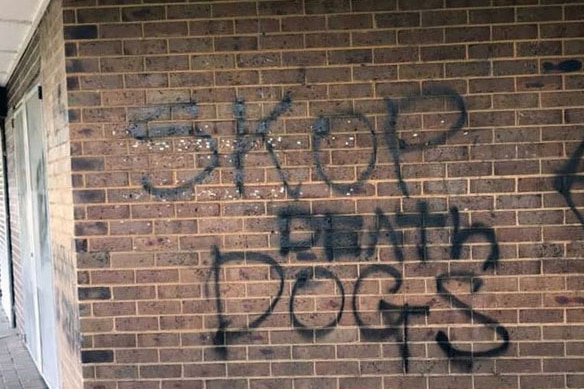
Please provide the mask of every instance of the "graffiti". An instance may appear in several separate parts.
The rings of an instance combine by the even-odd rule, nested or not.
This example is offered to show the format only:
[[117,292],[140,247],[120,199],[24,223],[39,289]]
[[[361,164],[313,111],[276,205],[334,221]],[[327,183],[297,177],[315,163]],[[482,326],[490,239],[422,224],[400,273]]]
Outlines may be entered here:
[[299,290],[300,289],[306,287],[309,281],[314,278],[327,278],[333,280],[340,293],[341,297],[340,307],[336,316],[332,321],[317,329],[317,332],[324,335],[338,325],[343,314],[345,299],[345,295],[344,288],[339,278],[331,271],[322,267],[318,266],[314,268],[305,268],[298,273],[292,289],[289,305],[290,318],[294,328],[305,329],[310,327],[300,321],[296,315],[294,309],[295,298]]
[[[424,149],[445,143],[447,139],[451,137],[463,127],[467,120],[467,113],[464,99],[455,91],[445,86],[439,86],[431,88],[424,88],[421,95],[412,96],[398,101],[394,101],[388,98],[384,100],[386,108],[388,114],[384,130],[384,138],[394,163],[394,171],[399,183],[399,188],[405,196],[409,196],[409,192],[401,172],[400,165],[400,153]],[[431,98],[433,97],[439,97],[450,100],[458,115],[447,131],[440,134],[421,143],[409,144],[398,136],[397,130],[397,126],[400,110],[406,110],[411,107],[422,98]]]
[[[418,257],[420,260],[424,261],[428,258],[427,249],[427,238],[426,227],[444,227],[446,219],[445,215],[429,215],[427,204],[423,202],[418,202],[417,207],[419,212],[418,215],[406,214],[397,214],[396,220],[398,225],[403,227],[408,226],[418,227],[420,232],[420,240],[416,246]],[[458,224],[458,216],[454,222]]]
[[[276,313],[285,309],[289,324],[299,335],[316,338],[329,334],[346,321],[345,305],[350,306],[352,317],[362,340],[369,342],[398,342],[404,374],[410,370],[410,329],[415,319],[429,317],[432,313],[431,303],[415,304],[405,301],[397,303],[391,298],[403,293],[405,281],[399,268],[411,255],[424,267],[432,261],[433,255],[429,248],[435,233],[446,231],[449,237],[447,254],[453,262],[462,259],[467,245],[479,241],[488,247],[480,264],[481,272],[495,269],[500,255],[495,230],[478,222],[463,227],[459,210],[454,206],[447,212],[433,212],[426,201],[418,201],[414,212],[392,211],[375,208],[372,215],[349,215],[333,211],[315,212],[297,205],[281,208],[276,213],[279,254],[284,258],[293,257],[303,265],[293,268],[292,280],[287,281],[289,267],[266,252],[221,252],[218,247],[212,247],[212,269],[206,288],[213,291],[207,294],[213,299],[216,313],[216,329],[212,341],[219,355],[227,359],[229,346],[261,326]],[[385,145],[399,191],[405,198],[410,196],[407,179],[402,173],[401,162],[407,153],[423,151],[445,143],[465,126],[468,117],[464,100],[457,92],[447,87],[424,88],[419,94],[400,99],[384,98],[385,118],[377,122],[380,130],[364,115],[354,111],[320,115],[313,120],[310,129],[310,146],[314,175],[335,192],[348,195],[359,192],[374,174],[379,156],[380,145]],[[297,201],[301,195],[302,182],[291,185],[270,132],[274,124],[293,108],[291,94],[286,94],[266,115],[253,122],[249,119],[245,100],[238,98],[232,104],[235,140],[232,151],[226,156],[233,170],[233,184],[240,197],[245,195],[246,157],[253,152],[265,152],[286,194]],[[447,286],[453,280],[469,285],[471,294],[479,292],[483,283],[479,274],[451,270],[432,273],[439,298],[461,313],[472,324],[488,327],[499,340],[484,349],[466,348],[454,344],[446,331],[440,330],[431,336],[448,358],[467,367],[471,366],[473,359],[500,355],[509,348],[510,334],[497,320],[477,311]],[[219,165],[218,141],[196,125],[161,125],[153,122],[176,109],[187,111],[195,121],[198,111],[195,102],[171,108],[167,106],[145,111],[138,121],[131,123],[129,131],[136,140],[148,142],[155,138],[175,136],[190,137],[206,142],[210,153],[205,167],[188,180],[176,187],[156,187],[145,174],[142,187],[152,195],[166,199],[175,199],[204,181]],[[242,321],[231,314],[229,297],[228,266],[251,264],[269,269],[266,277],[276,285],[268,296],[238,309],[256,314]],[[361,128],[359,142],[368,143],[368,153],[350,183],[335,179],[323,152],[327,145],[334,144],[335,134],[353,132]],[[407,114],[423,110],[427,100],[436,112],[448,108],[447,119],[441,121],[441,130],[421,131],[419,136],[406,140]],[[571,195],[572,186],[580,179],[573,175],[584,152],[582,144],[558,175],[556,187],[578,216]],[[305,292],[310,294],[314,285],[327,282],[336,297],[336,301],[328,301],[326,311],[307,314],[301,309]],[[374,308],[361,306],[360,297],[369,294],[365,287],[372,281],[382,279],[388,286],[379,295]],[[348,280],[332,262],[346,260],[359,262],[359,272]],[[388,247],[398,267],[377,258],[382,249]],[[408,251],[410,245],[415,246],[415,252]]]
[[[333,214],[313,215],[300,208],[284,208],[278,212],[278,221],[280,241],[280,254],[285,255],[291,252],[297,252],[297,260],[315,260],[315,256],[300,253],[315,247],[322,247],[325,251],[325,257],[329,262],[335,258],[347,255],[357,257],[364,251],[366,257],[371,257],[374,253],[380,237],[386,236],[393,249],[395,258],[401,263],[404,259],[400,232],[393,227],[394,223],[397,227],[416,227],[419,233],[419,241],[415,244],[419,261],[425,261],[429,259],[428,251],[427,228],[446,227],[448,216],[451,216],[453,227],[451,253],[451,259],[460,259],[463,244],[473,236],[483,236],[490,245],[490,252],[483,264],[483,271],[494,267],[499,257],[499,250],[494,230],[480,223],[474,223],[468,228],[461,229],[459,212],[457,208],[453,207],[449,214],[441,213],[429,213],[426,202],[421,201],[417,202],[417,213],[403,213],[396,211],[393,225],[388,216],[379,208],[375,209],[376,221],[374,229],[366,234],[359,233],[364,223],[362,215],[341,215]],[[303,234],[295,234],[291,227],[292,223],[298,224]],[[363,240],[361,235],[366,235],[368,242],[367,247],[363,249],[361,242]]]
[[54,244],[52,248],[55,279],[55,284],[70,286],[68,290],[60,287],[55,288],[56,294],[55,299],[56,303],[55,316],[56,320],[62,331],[62,333],[71,351],[79,353],[81,348],[81,333],[79,315],[79,308],[74,297],[75,295],[75,290],[74,286],[77,285],[77,279],[73,265],[73,260],[70,252],[63,246]]
[[495,233],[493,229],[484,225],[481,223],[473,223],[469,229],[460,230],[460,221],[458,210],[457,208],[452,208],[451,213],[454,225],[454,230],[452,240],[451,259],[459,259],[461,254],[463,243],[467,241],[472,236],[478,235],[486,238],[490,245],[490,253],[483,263],[483,270],[487,270],[490,268],[494,268],[499,258],[499,248],[496,239]]
[[[402,280],[400,272],[392,266],[387,264],[374,264],[365,269],[357,280],[355,286],[355,291],[353,295],[352,306],[354,317],[363,338],[368,341],[382,342],[396,335],[401,343],[400,348],[404,373],[408,373],[409,365],[408,328],[408,320],[410,315],[429,315],[430,310],[430,306],[411,306],[406,303],[401,306],[395,305],[383,300],[379,300],[378,305],[378,310],[382,315],[385,328],[373,328],[364,322],[359,312],[357,300],[361,286],[364,280],[374,273],[383,273],[391,276],[394,280],[394,284],[388,291],[389,294],[394,294],[398,292],[402,284]],[[401,326],[401,340],[399,332]]]
[[[328,261],[332,261],[336,257],[347,255],[358,256],[361,252],[358,233],[363,224],[362,217],[358,216],[328,214],[316,216],[306,213],[302,209],[286,208],[279,211],[278,221],[280,236],[280,253],[285,256],[288,252],[302,252],[321,245],[325,250],[325,256]],[[292,223],[303,224],[305,230],[310,231],[310,236],[299,240],[291,228]],[[305,253],[300,253],[296,258],[300,260],[315,260],[316,256]]]
[[290,188],[285,175],[282,170],[280,162],[271,142],[267,140],[271,124],[291,108],[292,101],[289,94],[286,94],[282,100],[274,107],[268,116],[264,117],[258,121],[255,131],[250,135],[246,135],[248,131],[246,127],[246,107],[245,102],[241,99],[237,99],[233,106],[233,113],[236,120],[236,145],[232,157],[232,161],[234,169],[234,183],[238,194],[242,195],[244,192],[244,158],[246,154],[250,152],[257,140],[265,144],[268,152],[281,181],[286,190],[293,195],[300,193],[298,188]]
[[213,343],[217,346],[220,353],[225,355],[227,351],[226,347],[230,339],[234,339],[242,335],[244,331],[227,331],[230,322],[224,318],[223,312],[224,312],[220,289],[220,276],[222,266],[230,262],[235,262],[243,260],[269,265],[271,268],[279,277],[280,282],[278,291],[267,310],[249,324],[247,330],[259,327],[269,316],[280,299],[284,286],[284,274],[281,266],[274,259],[269,256],[257,253],[227,253],[221,254],[216,246],[212,248],[213,258],[213,270],[215,290],[215,298],[218,328],[213,339]]
[[451,293],[445,286],[445,282],[451,279],[458,279],[469,283],[471,289],[471,293],[477,293],[483,284],[482,280],[474,275],[472,272],[451,272],[449,273],[436,276],[436,285],[438,293],[446,300],[451,302],[453,306],[458,308],[469,318],[473,320],[473,322],[480,323],[490,328],[494,327],[494,331],[502,341],[500,344],[490,349],[477,351],[471,350],[462,350],[453,346],[450,342],[447,334],[443,331],[439,331],[436,335],[436,341],[440,348],[451,358],[466,361],[471,360],[474,358],[499,355],[505,352],[509,346],[510,337],[508,331],[495,320],[485,315],[478,312]]
[[565,201],[584,229],[584,216],[577,208],[573,198],[572,192],[573,186],[579,183],[584,183],[584,176],[580,175],[576,175],[581,171],[580,165],[584,160],[584,140],[582,140],[579,145],[562,168],[558,171],[553,183],[554,188],[563,196]]
[[[444,143],[464,126],[467,120],[467,114],[464,99],[454,90],[444,86],[424,88],[421,93],[398,100],[384,99],[387,114],[382,135],[377,134],[373,125],[366,116],[357,112],[350,112],[321,115],[314,120],[311,127],[313,160],[316,176],[327,184],[333,191],[343,194],[357,193],[364,183],[368,181],[374,171],[378,154],[378,136],[382,136],[392,159],[395,174],[400,190],[406,196],[410,195],[400,167],[401,156],[406,153],[430,148]],[[234,132],[236,137],[230,159],[233,169],[233,180],[236,191],[240,196],[244,196],[245,180],[245,157],[256,147],[264,147],[284,189],[289,196],[295,199],[300,198],[302,183],[291,185],[270,137],[270,128],[282,115],[291,110],[292,104],[291,94],[287,93],[272,109],[269,114],[257,120],[255,128],[251,129],[247,115],[246,102],[237,97],[232,108],[235,125]],[[178,186],[170,188],[155,187],[145,174],[142,187],[150,194],[169,200],[176,200],[183,194],[190,191],[194,185],[202,183],[219,164],[219,158],[216,140],[195,125],[161,125],[150,122],[166,117],[172,117],[173,110],[181,110],[196,119],[198,112],[196,103],[192,102],[151,108],[130,124],[128,131],[138,141],[150,141],[155,138],[177,136],[194,137],[207,142],[212,154],[206,167],[190,179]],[[364,126],[371,139],[371,150],[366,164],[353,183],[340,183],[331,178],[320,156],[322,145],[328,137],[334,137],[335,123],[346,121]],[[400,112],[406,112],[427,99],[442,99],[455,113],[455,117],[447,130],[417,143],[410,143],[400,137],[399,124]]]
[[[169,188],[165,187],[157,187],[153,185],[149,177],[145,174],[142,178],[142,187],[149,193],[159,198],[164,198],[168,200],[175,199],[179,199],[181,195],[191,190],[193,186],[203,182],[219,164],[219,158],[217,141],[208,134],[196,126],[192,125],[184,125],[180,126],[174,125],[167,125],[149,126],[148,121],[153,119],[162,114],[157,109],[153,112],[143,118],[144,120],[131,123],[129,130],[130,134],[137,140],[150,141],[154,138],[176,136],[191,136],[206,143],[212,152],[209,163],[202,171],[198,172],[195,176],[178,186]],[[173,110],[179,110],[186,113],[191,116],[196,117],[198,113],[198,106],[194,103],[177,104],[170,108],[169,114],[172,115]]]
[[[361,186],[371,175],[375,166],[377,155],[377,138],[372,125],[366,117],[360,114],[354,113],[347,113],[347,114],[331,116],[321,116],[312,124],[312,135],[313,157],[317,175],[334,190],[340,193],[350,193],[358,190]],[[349,184],[343,184],[332,181],[327,175],[320,161],[319,156],[321,141],[327,136],[331,135],[332,131],[332,121],[340,118],[344,120],[356,119],[359,122],[363,123],[371,135],[372,149],[366,168],[360,172],[356,182]]]
[[[418,202],[417,212],[386,214],[379,208],[375,210],[375,221],[373,226],[366,226],[362,215],[345,215],[326,212],[322,214],[312,214],[301,208],[291,207],[282,209],[277,215],[280,240],[280,254],[285,257],[293,252],[299,261],[319,261],[318,255],[311,253],[312,249],[324,251],[324,263],[348,256],[371,261],[381,240],[386,238],[388,244],[393,246],[396,262],[404,262],[402,229],[415,227],[420,237],[416,247],[418,260],[423,264],[432,259],[427,250],[426,228],[445,228],[450,217],[452,226],[450,254],[452,260],[460,259],[464,246],[471,237],[484,238],[490,248],[481,266],[483,270],[494,268],[499,258],[499,250],[494,230],[479,223],[461,229],[459,210],[453,207],[449,213],[431,213],[426,203]],[[272,257],[265,254],[250,252],[236,252],[220,253],[217,247],[213,247],[213,285],[218,327],[213,340],[218,352],[226,356],[229,342],[258,327],[273,313],[282,296],[285,267]],[[310,337],[321,337],[334,330],[341,321],[348,292],[347,284],[343,283],[333,268],[317,265],[311,265],[298,270],[295,274],[288,306],[290,324],[299,334]],[[350,293],[353,317],[363,340],[371,342],[383,342],[393,339],[400,343],[400,352],[404,373],[408,372],[410,355],[408,343],[409,319],[415,316],[430,316],[430,305],[395,304],[380,297],[376,307],[382,323],[370,323],[361,310],[359,302],[364,283],[376,276],[392,282],[383,294],[392,295],[399,293],[403,283],[402,273],[389,263],[364,263]],[[230,262],[239,262],[250,261],[268,266],[273,279],[277,280],[279,286],[265,311],[246,326],[233,329],[225,314],[222,292],[222,266]],[[460,311],[473,322],[493,329],[500,339],[500,343],[491,348],[480,351],[459,349],[452,344],[444,331],[438,331],[434,340],[449,358],[470,366],[474,358],[499,355],[505,352],[509,346],[510,338],[507,330],[495,320],[475,310],[450,291],[446,285],[449,280],[458,279],[471,284],[471,293],[477,293],[483,284],[480,277],[471,273],[453,272],[435,275],[437,293],[440,297]],[[332,305],[336,311],[330,320],[319,325],[307,323],[296,314],[296,302],[299,291],[309,287],[313,280],[327,280],[332,282],[340,300]]]
[[582,70],[582,62],[579,60],[571,59],[569,60],[562,61],[556,64],[548,61],[542,63],[542,67],[545,72],[576,72]]

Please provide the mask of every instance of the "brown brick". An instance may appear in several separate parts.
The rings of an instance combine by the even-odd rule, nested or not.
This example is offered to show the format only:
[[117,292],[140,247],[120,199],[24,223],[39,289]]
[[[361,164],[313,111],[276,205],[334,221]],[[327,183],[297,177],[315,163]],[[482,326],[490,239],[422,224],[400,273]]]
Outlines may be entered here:
[[453,388],[457,388],[468,387],[472,385],[472,381],[471,377],[458,376],[452,376],[450,377],[430,377],[428,382],[431,387]]
[[543,360],[543,372],[581,372],[581,362],[582,362],[580,358],[571,358],[573,359],[565,358],[560,359],[550,360]]
[[515,113],[511,111],[491,111],[489,112],[472,112],[470,116],[469,121],[470,125],[474,127],[506,126],[515,125]]
[[174,56],[166,56],[146,57],[145,63],[146,71],[174,71],[185,70],[189,69],[189,60],[188,56],[180,56],[176,55]]
[[[327,60],[326,52],[322,51],[293,51],[282,53],[282,63],[287,66],[317,66],[326,64]],[[264,62],[266,66],[271,66],[272,60]],[[262,56],[261,58],[265,58],[269,60],[269,57]],[[251,66],[255,66],[255,64],[251,64]]]
[[328,52],[328,60],[329,64],[333,65],[352,64],[352,63],[361,64],[372,63],[373,59],[373,55],[372,50],[364,49],[355,49],[351,50],[337,50]]
[[513,23],[515,18],[515,9],[511,8],[493,8],[489,9],[471,10],[469,12],[469,19],[471,24],[482,24],[505,23]]
[[[205,364],[193,364],[185,365],[185,377],[221,377],[226,376],[226,365],[223,363],[207,363]],[[234,384],[236,385],[237,380]]]
[[138,377],[138,369],[136,366],[126,365],[113,365],[109,366],[96,366],[96,377],[103,379],[129,379]]
[[446,28],[445,35],[445,40],[447,43],[462,42],[474,42],[487,41],[491,39],[491,33],[489,27],[452,27]]
[[[278,66],[281,64],[280,57],[280,53],[263,53],[261,54],[254,53],[250,54],[241,54],[237,55],[237,66],[241,68],[268,67]],[[294,57],[291,55],[288,58]],[[294,53],[285,53],[288,54],[292,54]]]
[[518,125],[532,125],[555,124],[561,124],[563,120],[563,112],[560,110],[553,110],[541,110],[533,111],[535,110],[521,111],[518,112]]
[[113,348],[136,347],[136,336],[133,334],[98,334],[93,337],[94,339],[94,345],[96,348],[115,347]]
[[298,0],[288,0],[286,1],[271,1],[260,3],[258,9],[260,15],[285,15],[302,14],[301,10],[302,8],[302,1]]
[[536,39],[538,32],[538,28],[536,24],[515,24],[513,25],[509,25],[493,26],[493,40],[515,40]]
[[507,162],[495,162],[495,174],[498,175],[529,174],[535,174],[539,173],[539,164],[535,161],[511,161]]
[[488,389],[496,387],[502,389],[519,389],[518,382],[518,377],[513,375],[508,376],[504,375],[497,376],[477,376],[473,377],[475,389]]
[[312,48],[335,47],[344,47],[350,45],[350,33],[338,32],[333,33],[325,32],[320,33],[307,33],[305,37],[305,42],[306,48]]
[[376,25],[381,28],[394,28],[413,27],[417,27],[421,25],[420,13],[416,12],[398,12],[394,13],[378,13],[374,14]]
[[428,28],[426,29],[406,29],[398,31],[397,39],[399,44],[422,44],[443,43],[445,42],[444,33],[444,29],[440,28]]
[[396,33],[392,31],[368,31],[366,32],[352,32],[352,42],[353,46],[382,46],[391,45],[396,43]]
[[182,373],[182,369],[181,365],[173,365],[165,364],[163,365],[154,365],[140,366],[140,376],[144,378],[161,378],[180,377]]
[[406,0],[398,0],[398,8],[401,10],[410,10],[433,9],[438,9],[443,7],[443,2],[438,0],[427,1],[415,0],[408,1]]
[[211,6],[207,4],[190,4],[186,5],[180,4],[182,5],[169,5],[167,8],[167,19],[182,19],[205,18],[211,16]]
[[462,45],[453,45],[449,46],[443,46],[421,47],[421,57],[422,61],[440,61],[447,60],[466,59],[466,47]]
[[[239,19],[235,20],[235,31],[238,33],[259,33],[263,34],[276,32],[280,32],[280,20],[275,18],[261,18],[259,19]],[[285,19],[281,22],[284,23]]]
[[167,41],[160,39],[146,39],[142,40],[127,40],[123,41],[123,53],[126,55],[136,55],[159,54],[164,54],[168,52],[167,45]]
[[305,4],[305,10],[307,14],[324,14],[328,13],[349,12],[351,9],[351,4],[349,0],[325,0],[318,2],[309,2]]
[[224,71],[216,73],[216,81],[217,85],[246,85],[255,84],[259,83],[259,73],[256,71]]
[[359,378],[339,378],[339,389],[355,389],[364,387],[373,388],[381,387],[382,383],[382,377],[361,377]]
[[371,28],[373,24],[372,16],[369,14],[353,14],[351,15],[334,15],[328,17],[328,28],[332,30],[343,29],[341,30],[350,29],[350,30],[357,29],[362,29]]
[[312,83],[316,83],[349,81],[351,77],[351,69],[347,67],[338,67],[332,68],[310,68],[306,70],[306,78],[308,82]]
[[178,271],[170,269],[166,270],[136,270],[136,282],[141,283],[161,283],[178,282]]
[[254,4],[249,2],[234,2],[229,4],[212,4],[212,16],[215,17],[245,16],[252,16],[257,14]]
[[155,297],[156,293],[154,286],[122,286],[113,288],[113,300],[130,300],[151,299]]
[[397,9],[397,1],[389,1],[380,3],[374,0],[358,0],[353,2],[352,6],[353,6],[352,10],[355,12],[378,11],[389,11]]
[[[179,72],[177,73],[171,73],[169,76],[169,83],[170,87],[183,87],[186,85],[209,86],[213,84],[213,75],[209,72]],[[193,64],[197,63],[193,60]]]
[[[214,38],[214,43],[215,51],[229,51],[252,50],[258,50],[258,41],[256,37],[222,37],[220,38]],[[264,49],[273,49],[278,48],[277,44],[272,47],[264,42],[263,40],[261,47]],[[283,42],[284,46],[288,42],[284,38],[280,38]],[[283,36],[278,35],[279,38]]]
[[539,96],[534,93],[518,93],[516,94],[499,94],[493,96],[493,107],[502,109],[507,108],[534,108],[538,107],[539,103]]
[[99,33],[99,37],[103,39],[138,38],[142,38],[142,27],[140,23],[113,23],[111,24],[100,24]]
[[122,16],[124,21],[137,21],[156,20],[165,19],[165,7],[159,6],[148,6],[146,7],[128,7],[122,8]]
[[558,41],[537,41],[535,42],[520,42],[516,43],[516,52],[517,56],[523,56],[527,57],[532,56],[552,56],[561,55],[562,49],[562,42]]
[[188,26],[187,22],[171,21],[173,22],[152,22],[144,23],[144,36],[147,37],[157,37],[155,38],[165,37],[184,36],[188,35]]
[[168,86],[168,75],[161,73],[138,73],[136,74],[126,74],[124,77],[127,88],[159,88]]
[[563,375],[556,375],[546,374],[544,375],[528,375],[519,377],[520,381],[521,388],[530,389],[544,389],[565,388],[565,380]]
[[508,78],[490,78],[474,79],[470,80],[469,84],[469,88],[471,93],[481,93],[504,92],[513,92],[515,88],[515,83],[513,78],[506,77]]
[[561,89],[562,85],[561,78],[557,76],[553,76],[536,76],[518,77],[516,83],[517,81],[517,91],[536,90],[552,90]]
[[557,6],[542,6],[538,7],[523,7],[517,9],[517,22],[530,22],[539,21],[537,22],[545,21],[562,20],[562,11],[561,7]]
[[138,349],[121,349],[115,351],[116,361],[123,363],[146,363],[159,362],[158,357],[156,350]]
[[537,61],[533,60],[516,60],[514,61],[494,61],[492,71],[493,69],[493,75],[498,76],[503,76],[519,74],[538,74],[538,65]]
[[456,25],[467,24],[467,12],[464,10],[442,10],[438,11],[428,11],[422,12],[422,26],[433,26],[452,25]]
[[440,64],[409,64],[407,65],[399,65],[398,70],[399,78],[403,80],[437,78],[444,77],[444,67]]
[[514,45],[511,43],[484,43],[482,44],[469,44],[468,52],[469,58],[484,59],[496,58],[503,57],[514,57]]

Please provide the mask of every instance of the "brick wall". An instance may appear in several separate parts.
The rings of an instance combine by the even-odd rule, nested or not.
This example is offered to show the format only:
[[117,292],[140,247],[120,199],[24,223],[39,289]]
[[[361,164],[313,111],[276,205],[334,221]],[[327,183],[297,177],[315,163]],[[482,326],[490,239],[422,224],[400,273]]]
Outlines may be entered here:
[[583,196],[582,185],[584,9],[582,2],[545,0],[392,0],[317,0],[183,2],[64,0],[64,27],[75,215],[75,226],[85,388],[228,388],[333,389],[368,388],[575,388],[584,386],[582,370],[583,310]]
[[[8,83],[9,105],[9,119],[13,115],[17,105],[25,95],[38,83],[43,87],[43,122],[46,132],[47,187],[49,207],[49,226],[54,269],[53,280],[56,296],[57,336],[61,388],[82,388],[82,377],[80,356],[80,333],[76,281],[74,235],[74,223],[72,191],[70,147],[66,101],[67,91],[65,72],[65,61],[62,12],[62,5],[60,1],[53,1],[44,14],[36,31]],[[21,255],[21,242],[28,237],[22,233],[19,214],[18,180],[16,176],[15,143],[15,129],[8,120],[6,127],[6,134],[8,162],[7,166],[8,176],[14,269],[14,283],[16,322],[18,331],[24,334],[24,329],[23,262]]]
[[61,0],[52,1],[39,28],[42,38],[40,48],[42,61],[41,72],[44,97],[44,113],[50,119],[45,121],[47,134],[47,187],[49,203],[52,256],[53,255],[57,329],[59,348],[59,366],[61,373],[61,387],[74,389],[82,387],[82,367],[80,359],[81,332],[77,291],[76,252],[74,236],[74,219],[71,156],[72,150],[67,107],[67,91],[62,4]]

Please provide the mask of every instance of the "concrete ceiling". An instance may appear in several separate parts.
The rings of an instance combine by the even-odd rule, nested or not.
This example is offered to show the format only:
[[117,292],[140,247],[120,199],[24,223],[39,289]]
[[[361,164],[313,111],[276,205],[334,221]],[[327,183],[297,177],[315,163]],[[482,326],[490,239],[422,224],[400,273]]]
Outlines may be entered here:
[[49,0],[0,0],[0,87],[5,85],[17,62],[27,45]]

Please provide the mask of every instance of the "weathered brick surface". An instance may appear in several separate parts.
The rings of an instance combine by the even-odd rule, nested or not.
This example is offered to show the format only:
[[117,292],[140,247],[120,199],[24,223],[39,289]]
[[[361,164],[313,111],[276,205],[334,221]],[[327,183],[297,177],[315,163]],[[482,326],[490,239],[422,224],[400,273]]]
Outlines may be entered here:
[[582,180],[584,144],[582,82],[582,5],[577,2],[484,0],[381,1],[359,0],[155,1],[63,1],[64,41],[58,44],[67,57],[46,66],[67,84],[68,132],[62,134],[60,159],[50,159],[50,169],[61,182],[57,204],[71,218],[54,227],[76,241],[69,265],[78,289],[68,296],[79,309],[78,329],[83,338],[75,366],[83,365],[84,388],[414,388],[491,388],[580,387],[582,382],[581,342],[584,337],[582,266],[584,231]]
[[[73,206],[71,149],[67,115],[67,96],[66,71],[72,69],[79,71],[96,71],[95,60],[75,59],[65,62],[65,43],[63,37],[63,11],[61,1],[54,1],[48,7],[31,42],[27,48],[8,84],[9,96],[9,118],[14,112],[14,108],[28,91],[38,83],[43,87],[43,123],[46,136],[46,177],[49,208],[49,225],[53,263],[53,278],[55,301],[59,375],[62,388],[78,388],[82,386],[82,362],[80,358],[81,336],[78,308],[76,263],[73,244],[74,228],[80,228],[85,231],[98,231],[74,225]],[[16,176],[14,128],[9,120],[6,127],[7,169],[9,184],[13,258],[15,273],[15,308],[18,330],[24,333],[23,276],[22,239],[29,239],[21,230],[19,212],[18,180]],[[99,94],[80,94],[73,98],[85,104],[98,104]],[[94,297],[98,295],[95,290],[86,297]]]

